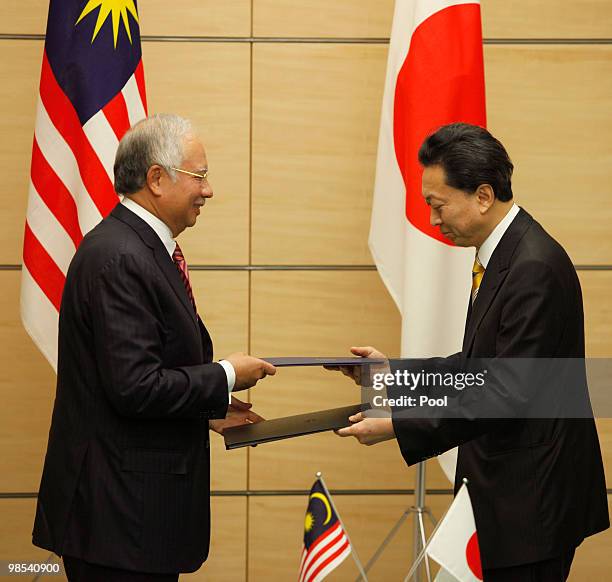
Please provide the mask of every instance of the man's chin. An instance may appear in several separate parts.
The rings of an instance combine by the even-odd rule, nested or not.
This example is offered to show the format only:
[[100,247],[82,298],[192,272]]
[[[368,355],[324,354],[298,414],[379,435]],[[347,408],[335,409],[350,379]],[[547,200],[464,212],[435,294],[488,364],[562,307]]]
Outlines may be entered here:
[[443,233],[443,236],[448,240],[454,245],[458,247],[469,247],[474,246],[474,244],[462,237],[456,235],[452,233]]

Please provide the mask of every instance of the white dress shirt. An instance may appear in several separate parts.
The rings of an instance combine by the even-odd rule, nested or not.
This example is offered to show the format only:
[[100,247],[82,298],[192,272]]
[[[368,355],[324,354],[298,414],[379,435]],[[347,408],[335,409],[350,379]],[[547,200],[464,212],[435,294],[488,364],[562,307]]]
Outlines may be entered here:
[[144,207],[125,196],[121,202],[126,207],[149,225],[156,233],[166,248],[171,258],[176,247],[176,241],[173,240],[172,233],[169,227],[160,219],[144,208]]
[[498,224],[477,251],[476,255],[481,265],[486,269],[493,253],[506,231],[520,210],[520,209],[515,202],[510,210]]
[[[160,219],[140,205],[125,195],[120,203],[148,224],[158,236],[164,245],[170,256],[172,258],[177,242],[173,239],[171,229]],[[229,398],[231,404],[231,393],[235,384],[236,378],[235,370],[232,364],[226,360],[220,360],[218,363],[222,366],[225,371],[227,378]]]

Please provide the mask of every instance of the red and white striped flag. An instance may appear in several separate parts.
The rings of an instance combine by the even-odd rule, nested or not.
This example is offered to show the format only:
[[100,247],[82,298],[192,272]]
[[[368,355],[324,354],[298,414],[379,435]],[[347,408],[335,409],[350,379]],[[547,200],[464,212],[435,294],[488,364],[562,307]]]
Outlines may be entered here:
[[[328,491],[321,479],[317,478],[311,490],[304,525],[304,542],[299,571],[298,582],[320,582],[332,571],[340,565],[353,551],[347,534],[336,512]],[[364,580],[368,581],[358,559],[354,554],[356,563]]]
[[460,582],[479,582],[483,580],[482,569],[477,535],[472,506],[467,487],[463,484],[444,517],[428,542],[426,553],[456,580]]
[[473,250],[456,247],[429,223],[429,209],[421,195],[422,170],[418,161],[418,150],[425,137],[442,125],[460,121],[484,126],[486,121],[480,2],[455,0],[396,0],[389,52],[380,128],[376,176],[369,245],[379,273],[402,314],[402,357],[426,357],[456,352],[460,349],[471,283],[471,268],[474,256]]
[[24,240],[21,298],[21,314],[24,327],[52,366],[56,370],[58,312],[68,266],[83,236],[111,211],[118,201],[113,185],[113,164],[118,142],[129,127],[146,116],[147,109],[136,0],[50,0],[31,165],[31,177]]

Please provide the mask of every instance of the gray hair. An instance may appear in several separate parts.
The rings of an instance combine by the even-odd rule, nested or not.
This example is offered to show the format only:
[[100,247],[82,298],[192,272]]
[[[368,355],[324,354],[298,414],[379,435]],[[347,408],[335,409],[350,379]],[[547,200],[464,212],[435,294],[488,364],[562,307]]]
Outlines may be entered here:
[[181,166],[183,156],[184,138],[193,133],[193,127],[190,121],[177,115],[171,114],[156,114],[137,123],[124,135],[119,144],[114,162],[114,186],[117,193],[127,195],[132,194],[142,189],[145,185],[147,172],[151,166],[157,164],[163,167],[169,174],[172,180],[176,180],[176,174],[171,168]]

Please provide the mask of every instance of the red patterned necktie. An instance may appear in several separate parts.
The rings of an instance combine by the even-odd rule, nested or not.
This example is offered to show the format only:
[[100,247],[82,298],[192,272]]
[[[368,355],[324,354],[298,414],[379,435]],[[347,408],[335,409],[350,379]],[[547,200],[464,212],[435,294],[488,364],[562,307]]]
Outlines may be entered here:
[[172,257],[174,262],[178,270],[190,300],[196,313],[197,313],[197,310],[193,293],[190,282],[188,269],[182,250],[177,242]]

